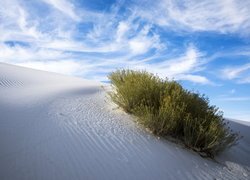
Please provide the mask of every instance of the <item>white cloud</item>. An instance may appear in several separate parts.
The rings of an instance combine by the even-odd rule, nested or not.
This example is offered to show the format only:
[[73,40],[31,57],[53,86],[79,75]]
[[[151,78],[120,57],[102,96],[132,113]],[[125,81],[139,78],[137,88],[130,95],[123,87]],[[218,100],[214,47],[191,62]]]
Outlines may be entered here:
[[28,19],[29,15],[27,11],[21,6],[19,1],[15,1],[15,0],[11,1],[3,0],[2,2],[1,0],[0,13],[0,22],[1,20],[0,27],[0,34],[1,32],[0,40],[3,41],[11,39],[18,40],[22,40],[27,41],[36,40],[43,35],[41,32],[37,30],[36,23],[36,21],[32,19],[32,20]]
[[195,71],[195,68],[199,66],[201,62],[200,63],[199,59],[202,55],[199,51],[192,46],[189,46],[187,50],[185,56],[183,56],[177,59],[175,59],[169,62],[167,62],[168,70],[170,73],[174,75],[175,74],[186,73],[191,71]]
[[245,64],[240,66],[232,67],[228,67],[224,68],[221,72],[222,72],[223,78],[227,79],[232,80],[236,79],[238,83],[250,83],[250,63]]
[[132,53],[135,54],[141,54],[147,52],[150,48],[152,44],[149,38],[143,37],[137,37],[135,38],[134,38],[130,40],[129,40],[128,44],[129,42],[129,47]]
[[194,74],[200,71],[203,67],[204,63],[202,58],[203,54],[196,49],[193,45],[189,45],[185,53],[176,58],[172,59],[167,59],[164,61],[157,63],[150,64],[141,62],[138,64],[133,64],[129,66],[129,67],[137,69],[144,69],[156,74],[163,78],[167,77],[171,79],[180,80],[185,80],[190,81],[195,83],[206,84],[214,84],[205,77],[200,75]]
[[49,49],[22,47],[18,46],[10,47],[4,44],[0,43],[0,61],[12,63],[30,61],[46,61],[60,59],[64,58],[67,56],[62,52]]
[[226,77],[226,78],[230,79],[234,79],[239,77],[243,72],[249,70],[250,68],[250,64],[244,64],[246,65],[236,67],[226,68],[223,70],[223,72]]
[[210,82],[206,77],[198,75],[186,74],[184,75],[177,76],[177,78],[175,79],[180,80],[187,80],[195,83],[204,84],[214,84]]
[[40,70],[52,72],[69,75],[74,75],[79,73],[79,71],[83,69],[81,65],[82,64],[77,63],[73,61],[67,61],[64,60],[60,61],[46,61],[48,62],[30,61],[29,63],[29,61],[21,63],[17,63],[14,65],[17,65],[25,67],[32,68]]
[[116,40],[117,42],[121,42],[123,39],[126,32],[130,29],[129,24],[123,21],[121,21],[121,23],[120,21],[117,29]]
[[250,74],[248,77],[244,77],[239,80],[238,82],[242,84],[245,84],[250,83]]
[[225,101],[250,101],[250,97],[223,97],[225,98],[220,98],[220,100]]
[[62,12],[64,14],[68,16],[74,20],[79,21],[80,19],[80,17],[76,14],[74,5],[69,1],[65,0],[42,0],[45,2],[51,5],[55,8]]
[[97,43],[93,48],[95,49],[99,47],[100,50],[106,49],[105,52],[122,52],[125,54],[130,54],[130,56],[134,56],[146,53],[153,49],[160,50],[166,48],[161,41],[158,35],[154,33],[149,34],[151,27],[147,24],[142,26],[142,28],[137,28],[140,26],[140,22],[133,22],[133,20],[138,17],[130,16],[126,20],[116,21],[110,21],[110,19],[103,18],[102,20],[96,22],[93,31],[87,34],[87,38],[92,42]]
[[114,44],[108,44],[105,46],[100,45],[92,46],[87,44],[83,42],[80,42],[69,39],[55,39],[57,40],[53,40],[46,42],[41,43],[40,46],[44,48],[50,48],[55,50],[66,51],[86,52],[92,52],[105,53],[109,52],[118,51],[119,49],[119,47]]
[[169,27],[175,30],[194,31],[215,31],[223,33],[232,33],[236,32],[246,34],[244,35],[249,35],[250,23],[250,1],[226,0],[216,1],[218,0],[205,0],[201,1],[197,0],[165,0],[163,1],[158,1],[154,2],[152,6],[147,7],[143,10],[138,12],[141,16],[147,19],[151,20],[151,22],[156,23],[161,26]]
[[170,77],[173,77],[181,74],[194,73],[200,70],[202,63],[203,65],[202,58],[203,54],[196,49],[193,45],[189,45],[189,46],[184,54],[179,57],[168,60],[165,60],[165,61],[158,64],[155,64],[157,70],[158,68],[163,69],[165,74]]

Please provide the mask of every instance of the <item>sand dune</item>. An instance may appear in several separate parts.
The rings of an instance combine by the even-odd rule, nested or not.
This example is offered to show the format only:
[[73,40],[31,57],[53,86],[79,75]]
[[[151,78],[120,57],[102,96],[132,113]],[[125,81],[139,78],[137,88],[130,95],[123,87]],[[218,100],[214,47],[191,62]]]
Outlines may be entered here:
[[101,83],[40,71],[0,63],[0,179],[26,179],[80,179],[182,179],[250,179],[250,128],[248,124],[241,124],[235,121],[231,123],[232,128],[241,132],[244,137],[239,144],[217,157],[215,161],[203,158],[195,153],[180,146],[158,138],[145,131],[134,122],[133,118],[119,110],[107,99],[105,89],[101,87]]

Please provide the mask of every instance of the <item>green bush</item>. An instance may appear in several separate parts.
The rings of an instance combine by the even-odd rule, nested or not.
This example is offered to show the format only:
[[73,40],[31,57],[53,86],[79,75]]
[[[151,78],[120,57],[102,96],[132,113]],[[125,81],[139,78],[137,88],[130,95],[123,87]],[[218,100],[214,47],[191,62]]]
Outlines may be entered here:
[[156,76],[145,71],[123,70],[117,70],[108,76],[114,89],[109,95],[113,101],[127,112],[133,114],[138,117],[138,121],[153,132],[154,134],[165,137],[171,136],[183,142],[188,147],[204,155],[211,157],[224,150],[224,149],[236,144],[239,138],[239,135],[231,130],[224,121],[222,113],[214,106],[209,105],[209,100],[203,95],[185,90],[180,84],[174,81],[163,80]]

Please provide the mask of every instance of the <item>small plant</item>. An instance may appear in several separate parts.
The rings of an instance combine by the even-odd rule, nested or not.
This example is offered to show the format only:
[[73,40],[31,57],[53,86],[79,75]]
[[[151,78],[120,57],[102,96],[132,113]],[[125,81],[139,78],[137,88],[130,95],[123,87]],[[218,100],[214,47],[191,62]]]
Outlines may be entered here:
[[185,90],[180,84],[175,81],[163,80],[159,78],[159,77],[145,71],[123,70],[117,70],[108,76],[114,89],[109,95],[113,101],[127,112],[133,114],[138,117],[138,121],[153,132],[154,134],[165,137],[171,136],[183,142],[188,147],[198,152],[207,156],[212,157],[230,146],[235,145],[239,138],[238,133],[233,133],[224,120],[222,114],[216,106],[209,105],[209,100],[203,95]]

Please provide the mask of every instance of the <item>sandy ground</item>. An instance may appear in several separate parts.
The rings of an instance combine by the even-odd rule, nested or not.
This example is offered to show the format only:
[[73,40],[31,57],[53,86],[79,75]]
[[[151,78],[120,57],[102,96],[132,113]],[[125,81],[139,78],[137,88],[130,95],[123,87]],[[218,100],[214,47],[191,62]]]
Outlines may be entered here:
[[113,104],[106,98],[106,92],[101,83],[35,70],[0,63],[0,180],[22,179],[27,180],[58,179],[62,180],[102,179],[112,180],[121,179],[150,179],[154,180],[169,179],[250,179],[250,128],[249,123],[242,123],[238,121],[232,121],[231,125],[236,131],[240,131],[244,138],[240,140],[239,144],[217,157],[215,161],[203,158],[195,153],[180,146],[156,137],[145,131],[135,123],[132,117],[115,108]]

